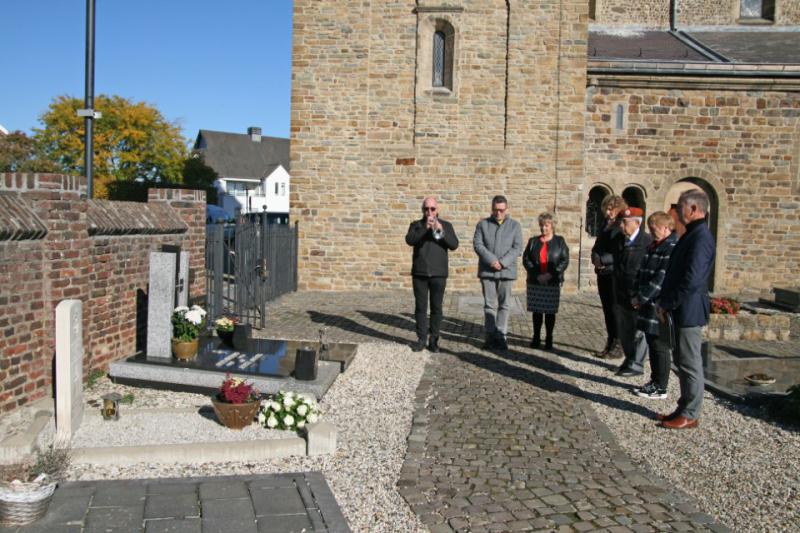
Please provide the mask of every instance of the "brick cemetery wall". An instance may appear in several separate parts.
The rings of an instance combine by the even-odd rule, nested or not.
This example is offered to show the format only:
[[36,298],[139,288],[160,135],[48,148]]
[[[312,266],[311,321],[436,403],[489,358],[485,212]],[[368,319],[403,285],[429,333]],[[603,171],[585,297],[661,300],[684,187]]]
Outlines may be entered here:
[[[411,250],[403,241],[409,222],[421,216],[420,205],[425,193],[439,196],[443,217],[453,223],[462,245],[451,257],[449,288],[476,291],[477,260],[471,245],[476,222],[489,215],[491,196],[502,193],[509,197],[511,214],[522,223],[525,240],[538,230],[535,217],[544,210],[556,211],[558,232],[565,236],[575,254],[580,216],[587,25],[586,1],[527,2],[487,0],[378,2],[298,0],[294,3],[294,33],[291,148],[294,212],[300,223],[299,289],[340,290],[410,287]],[[430,50],[433,35],[438,29],[453,37],[453,76],[449,87],[433,87]],[[575,270],[569,270],[568,287],[575,287]]]
[[147,289],[149,251],[159,249],[162,244],[180,245],[191,253],[190,297],[201,298],[204,292],[203,270],[204,250],[205,194],[199,191],[160,189],[151,193],[149,204],[85,199],[85,178],[42,174],[0,174],[0,332],[0,412],[5,412],[50,394],[55,336],[55,306],[65,298],[83,300],[83,322],[85,374],[105,367],[109,361],[133,354],[136,348],[137,312],[142,313],[142,298]]

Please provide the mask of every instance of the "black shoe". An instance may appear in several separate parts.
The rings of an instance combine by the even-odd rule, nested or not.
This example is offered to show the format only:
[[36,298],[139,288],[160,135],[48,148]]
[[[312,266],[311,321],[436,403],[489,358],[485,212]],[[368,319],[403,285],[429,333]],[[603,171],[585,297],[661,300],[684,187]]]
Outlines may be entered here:
[[553,349],[553,339],[551,338],[546,338],[545,341],[545,350],[549,351]]
[[508,345],[506,340],[504,336],[503,337],[502,335],[497,337],[495,344],[496,348],[500,350],[508,350]]
[[533,337],[531,341],[529,346],[532,348],[537,349],[540,347],[540,338],[538,337]]
[[620,368],[615,374],[616,376],[623,377],[630,377],[643,375],[643,371],[636,371],[629,368]]
[[484,342],[482,346],[482,349],[488,350],[492,350],[497,346],[493,337],[487,337]]
[[438,353],[440,352],[439,343],[438,345],[439,337],[437,336],[432,336],[429,341],[427,348],[430,352],[434,353]]
[[426,348],[426,339],[422,338],[418,338],[416,342],[411,346],[412,351],[416,352],[420,352]]

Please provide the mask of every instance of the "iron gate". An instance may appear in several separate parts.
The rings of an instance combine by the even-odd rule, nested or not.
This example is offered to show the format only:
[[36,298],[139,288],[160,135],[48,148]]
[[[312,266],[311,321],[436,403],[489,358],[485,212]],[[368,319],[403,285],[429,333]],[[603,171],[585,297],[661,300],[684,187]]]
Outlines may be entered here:
[[246,218],[240,216],[236,223],[223,224],[219,223],[206,225],[206,289],[209,325],[217,318],[226,315],[232,315],[256,328],[264,328],[266,323],[266,304],[283,294],[297,290],[297,223],[292,226],[280,224],[268,224],[265,217]]

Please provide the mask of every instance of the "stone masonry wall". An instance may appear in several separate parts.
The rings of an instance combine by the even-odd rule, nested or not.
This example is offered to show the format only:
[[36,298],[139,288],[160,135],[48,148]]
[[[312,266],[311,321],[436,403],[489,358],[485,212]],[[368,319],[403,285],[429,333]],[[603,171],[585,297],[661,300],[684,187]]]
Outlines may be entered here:
[[[556,210],[559,232],[567,238],[576,254],[580,214],[588,4],[582,0],[552,2],[465,0],[443,3],[430,1],[337,1],[295,0],[292,106],[292,202],[300,222],[299,289],[341,290],[410,287],[411,250],[403,241],[409,222],[421,216],[420,205],[425,194],[438,195],[443,217],[453,223],[462,245],[451,257],[449,288],[476,291],[477,260],[471,245],[476,222],[489,215],[491,196],[504,193],[509,199],[511,215],[523,224],[525,239],[538,232],[536,217],[543,210]],[[455,30],[453,91],[431,88],[424,59],[416,56],[431,34],[439,21],[448,22]],[[570,287],[575,285],[574,270],[568,273]]]
[[[637,26],[647,28],[669,28],[670,8],[670,0],[642,0],[634,2],[627,0],[596,0],[596,17],[593,22],[605,26]],[[724,25],[738,25],[743,28],[748,25],[739,23],[740,4],[741,0],[677,0],[677,27]],[[776,0],[775,20],[773,24],[763,27],[767,29],[770,27],[800,24],[800,4],[795,0]]]
[[[151,198],[151,202],[163,202],[171,213],[164,225],[174,233],[177,219],[181,226],[180,233],[159,234],[158,214],[169,213],[163,209],[152,209],[148,216],[154,222],[149,235],[105,235],[89,220],[90,202],[85,199],[85,178],[39,174],[0,174],[0,200],[13,202],[14,210],[0,217],[0,332],[0,412],[5,412],[51,394],[53,361],[55,345],[55,307],[63,299],[81,299],[84,304],[83,324],[85,357],[85,376],[93,369],[104,368],[109,361],[133,354],[136,348],[137,293],[146,293],[148,277],[148,252],[166,244],[180,245],[191,253],[191,298],[203,296],[204,226],[205,199],[204,192],[160,189]],[[116,207],[126,206],[126,210],[147,210],[148,204],[120,203]],[[132,220],[128,230],[141,231],[135,224]],[[21,226],[35,231],[14,231]],[[122,233],[124,228],[113,228]]]
[[[796,92],[772,92],[765,90],[679,89],[620,87],[592,87],[587,94],[586,155],[586,188],[602,183],[618,195],[626,186],[639,186],[645,191],[648,213],[668,206],[668,194],[677,182],[690,178],[714,191],[718,198],[717,231],[716,291],[736,292],[744,288],[768,289],[776,285],[795,285],[800,264],[800,187],[798,139],[800,132],[800,94]],[[615,110],[620,103],[626,110],[623,130],[615,130]]]

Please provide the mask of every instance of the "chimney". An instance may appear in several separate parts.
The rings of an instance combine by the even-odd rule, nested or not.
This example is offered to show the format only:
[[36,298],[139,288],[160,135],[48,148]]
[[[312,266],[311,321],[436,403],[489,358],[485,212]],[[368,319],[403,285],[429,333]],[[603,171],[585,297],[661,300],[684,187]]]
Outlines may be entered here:
[[261,142],[261,133],[262,131],[260,127],[248,127],[247,132],[253,142]]

